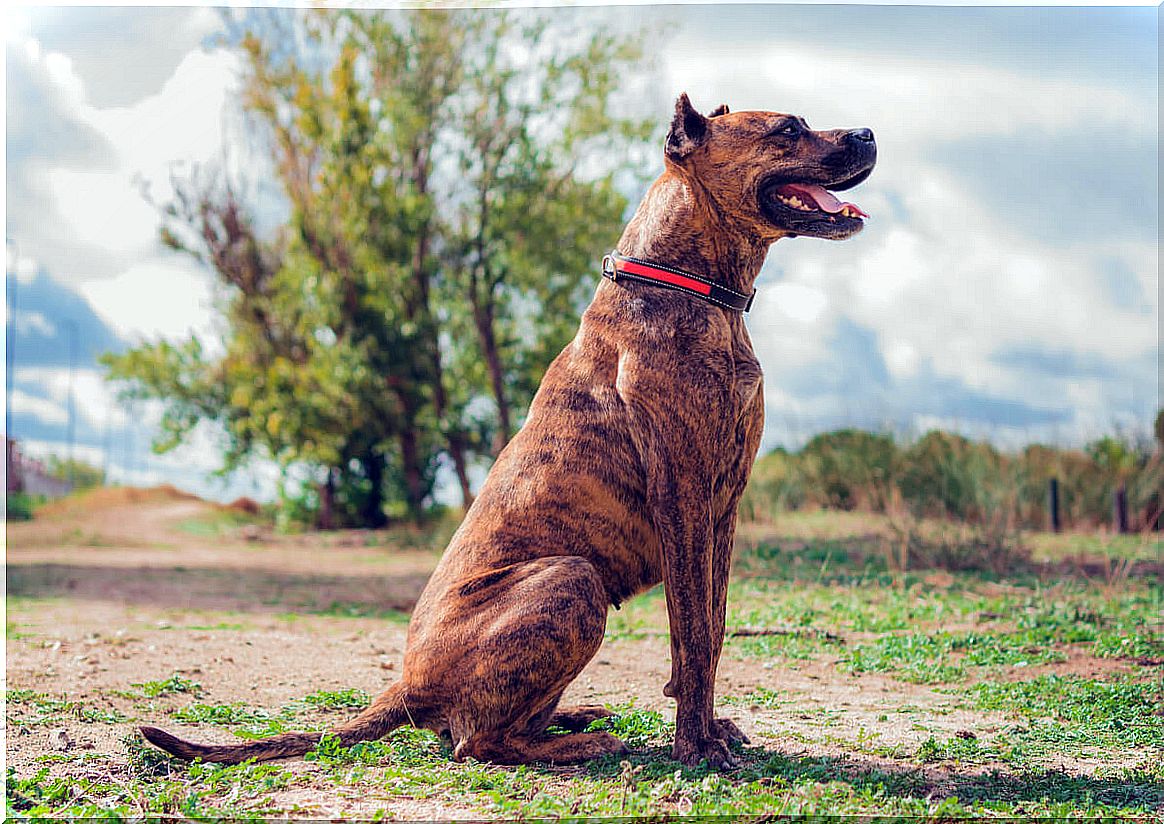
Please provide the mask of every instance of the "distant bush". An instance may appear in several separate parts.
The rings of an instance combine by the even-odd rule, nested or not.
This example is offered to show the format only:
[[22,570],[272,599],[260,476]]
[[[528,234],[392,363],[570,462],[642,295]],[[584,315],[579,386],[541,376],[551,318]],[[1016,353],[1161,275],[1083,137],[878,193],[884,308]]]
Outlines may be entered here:
[[[935,430],[910,443],[898,443],[889,435],[848,428],[816,435],[797,453],[780,448],[759,458],[741,502],[741,519],[762,522],[783,511],[817,507],[878,512],[906,509],[911,517],[946,518],[997,530],[1046,528],[1049,523],[1049,483],[1058,479],[1061,522],[1068,528],[1092,528],[1111,522],[1114,492],[1122,485],[1126,491],[1131,529],[1151,528],[1160,518],[1161,492],[1164,487],[1164,413],[1156,420],[1157,439],[1106,436],[1088,444],[1081,450],[1034,444],[1017,453],[1003,453],[987,442],[974,441],[954,433]],[[918,546],[910,551],[925,553],[936,548]]]
[[6,497],[6,516],[9,521],[25,521],[32,519],[35,502],[33,497],[21,492],[9,492]]

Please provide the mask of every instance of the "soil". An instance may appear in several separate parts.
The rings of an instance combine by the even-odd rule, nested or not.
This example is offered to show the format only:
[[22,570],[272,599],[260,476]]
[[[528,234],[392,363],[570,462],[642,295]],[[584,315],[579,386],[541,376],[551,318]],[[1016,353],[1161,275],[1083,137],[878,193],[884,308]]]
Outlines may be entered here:
[[[374,695],[398,678],[407,626],[389,610],[406,610],[414,603],[439,555],[431,551],[370,548],[360,533],[320,538],[275,537],[237,529],[216,537],[193,534],[182,524],[215,516],[222,508],[178,494],[157,494],[133,500],[103,500],[98,507],[60,510],[29,523],[7,525],[8,617],[7,686],[81,701],[90,708],[115,710],[140,722],[175,728],[165,710],[192,702],[191,695],[159,696],[145,712],[140,701],[116,694],[142,682],[180,674],[203,685],[198,701],[209,704],[240,702],[272,710],[314,691],[357,688]],[[720,663],[717,695],[738,697],[721,708],[758,744],[790,754],[847,756],[868,764],[908,768],[883,753],[895,747],[911,754],[924,739],[989,734],[1008,724],[1004,716],[967,709],[957,695],[876,675],[841,673],[827,656],[790,665],[733,657],[729,648]],[[568,692],[563,703],[627,703],[673,716],[674,702],[661,694],[670,671],[668,642],[664,637],[610,638]],[[41,726],[8,726],[7,763],[21,775],[35,773],[37,757],[62,745],[61,729],[70,748],[120,754],[134,723],[102,724],[73,720]],[[366,815],[383,806],[401,818],[474,817],[480,813],[449,799],[370,798],[365,787],[321,797],[320,791],[294,785],[270,798],[273,804],[326,816]],[[1063,664],[1038,669],[1087,674],[1115,665],[1074,652]],[[238,741],[223,728],[205,725],[185,731],[200,740]],[[778,692],[776,706],[751,705],[738,699],[761,687]],[[1089,770],[1096,765],[1065,761],[1064,768]],[[302,762],[290,766],[298,773],[319,768]],[[931,778],[938,785],[948,774],[937,770]]]

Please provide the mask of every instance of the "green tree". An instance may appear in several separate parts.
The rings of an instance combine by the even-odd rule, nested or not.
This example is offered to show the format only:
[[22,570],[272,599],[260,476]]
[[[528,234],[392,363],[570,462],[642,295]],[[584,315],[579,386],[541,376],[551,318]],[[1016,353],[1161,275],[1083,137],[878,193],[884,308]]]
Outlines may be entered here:
[[69,459],[56,456],[49,456],[46,468],[49,475],[55,478],[70,482],[74,492],[95,487],[103,486],[105,482],[105,473],[103,469],[79,459]]
[[[505,442],[545,368],[574,327],[597,255],[616,240],[626,202],[612,184],[646,127],[607,116],[619,73],[638,58],[628,42],[600,34],[566,40],[531,14],[404,12],[248,13],[236,31],[245,62],[243,101],[255,134],[265,141],[287,210],[281,230],[261,236],[235,188],[211,175],[180,180],[174,200],[164,207],[163,241],[210,264],[224,286],[225,355],[208,359],[199,341],[149,344],[108,360],[109,372],[132,396],[162,398],[166,407],[159,449],[172,448],[205,420],[226,430],[225,471],[256,455],[275,459],[288,479],[310,478],[308,501],[326,526],[334,521],[375,526],[391,514],[423,516],[441,460],[448,460],[469,502],[468,464]],[[597,143],[616,148],[608,165],[580,170],[577,161]],[[483,398],[493,400],[491,413],[482,414]]]

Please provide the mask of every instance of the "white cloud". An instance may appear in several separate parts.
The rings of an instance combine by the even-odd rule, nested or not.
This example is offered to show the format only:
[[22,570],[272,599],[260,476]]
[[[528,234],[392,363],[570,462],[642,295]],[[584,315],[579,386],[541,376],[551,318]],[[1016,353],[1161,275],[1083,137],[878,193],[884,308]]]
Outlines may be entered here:
[[[238,59],[227,51],[204,52],[197,49],[188,54],[161,91],[130,106],[99,109],[77,100],[78,119],[94,127],[108,142],[116,155],[116,166],[109,171],[56,169],[47,173],[48,182],[59,212],[79,241],[122,254],[143,254],[157,248],[158,215],[143,196],[142,183],[148,184],[154,196],[164,200],[169,194],[169,169],[177,162],[206,162],[220,154],[224,144],[224,112],[234,85]],[[65,57],[56,63],[57,85],[71,90],[69,97],[83,97],[83,88]],[[83,278],[86,273],[62,273],[73,279]]]
[[116,397],[115,389],[105,380],[102,372],[96,369],[74,369],[70,377],[70,370],[62,367],[17,367],[14,377],[17,383],[36,387],[43,403],[48,403],[61,410],[64,418],[52,421],[42,418],[45,422],[66,423],[71,380],[75,409],[79,416],[97,431],[104,432],[107,428],[118,429],[128,425],[130,419],[125,408]]
[[159,255],[132,266],[114,278],[91,280],[81,283],[78,289],[94,308],[119,334],[128,339],[184,339],[194,334],[206,341],[213,341],[216,315],[213,304],[212,278],[208,272],[191,260],[171,255]]
[[218,155],[223,148],[225,113],[237,85],[238,57],[227,50],[206,51],[194,50],[187,55],[160,91],[130,106],[99,109],[87,106],[83,109],[82,116],[108,138],[121,159],[122,171],[131,177],[138,174],[162,186],[167,182],[169,166],[178,161],[204,161]]
[[45,337],[55,335],[56,327],[43,313],[35,311],[17,311],[13,318],[16,330],[20,335],[34,332]]
[[800,283],[785,281],[772,286],[772,297],[781,313],[798,323],[809,324],[819,320],[828,305],[828,297],[825,292],[818,288]]
[[[683,33],[666,53],[671,88],[687,89],[701,107],[727,100],[733,109],[774,108],[801,113],[821,129],[846,124],[873,126],[882,157],[870,181],[848,195],[873,215],[864,233],[844,244],[800,239],[777,243],[768,266],[782,272],[778,284],[764,277],[749,326],[767,373],[766,397],[770,410],[800,416],[846,414],[839,404],[871,404],[875,398],[792,397],[780,386],[781,377],[822,362],[842,314],[872,331],[891,379],[910,380],[925,366],[936,378],[955,380],[984,395],[1042,407],[1074,407],[1083,419],[1101,417],[1112,401],[1097,381],[1075,381],[1070,399],[1061,378],[1034,380],[1016,364],[999,364],[996,352],[1008,346],[1080,353],[1121,363],[1158,346],[1159,282],[1155,244],[1133,240],[1111,240],[1085,236],[1056,244],[1031,237],[927,151],[944,141],[1032,134],[1054,136],[1082,127],[1154,138],[1157,131],[1155,100],[1142,100],[1118,85],[1089,84],[983,66],[808,47],[792,42],[770,44],[767,54],[724,54],[694,40],[698,33]],[[1150,312],[1117,307],[1101,274],[1105,258],[1122,261],[1148,298]],[[755,69],[745,76],[731,68],[745,58]]]
[[20,389],[14,389],[9,398],[12,414],[28,414],[47,425],[65,425],[69,419],[67,409],[55,402],[29,394]]
[[666,60],[672,88],[688,90],[706,109],[723,98],[735,109],[778,109],[806,115],[812,125],[825,129],[848,123],[887,128],[879,134],[883,147],[900,144],[915,148],[918,142],[992,135],[1007,136],[1027,132],[1048,133],[1079,125],[1125,129],[1142,134],[1154,134],[1157,126],[1155,112],[1137,97],[1120,88],[976,64],[869,53],[850,48],[828,49],[791,42],[755,45],[755,53],[735,49],[730,62],[746,59],[750,70],[747,77],[725,70],[723,54],[706,46],[702,32],[685,31],[668,47]]

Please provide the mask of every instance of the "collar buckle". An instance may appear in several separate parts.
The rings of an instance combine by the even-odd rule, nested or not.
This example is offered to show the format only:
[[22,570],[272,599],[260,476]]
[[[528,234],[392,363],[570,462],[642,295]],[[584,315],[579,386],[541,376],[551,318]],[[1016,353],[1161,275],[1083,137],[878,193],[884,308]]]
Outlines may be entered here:
[[602,275],[613,282],[617,282],[618,278],[618,270],[614,258],[612,254],[608,254],[603,257],[601,265]]

